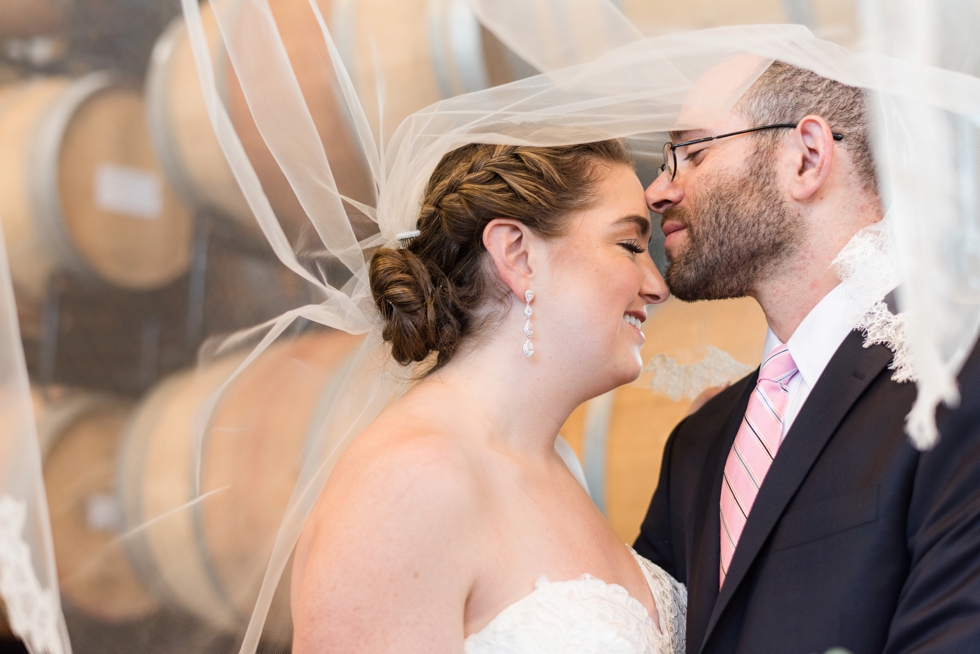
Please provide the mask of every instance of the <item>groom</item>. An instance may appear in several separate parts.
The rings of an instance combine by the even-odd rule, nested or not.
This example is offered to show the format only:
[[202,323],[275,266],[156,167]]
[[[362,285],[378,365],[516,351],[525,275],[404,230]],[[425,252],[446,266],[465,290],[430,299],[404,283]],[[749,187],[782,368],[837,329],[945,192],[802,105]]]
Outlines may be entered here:
[[676,133],[665,150],[666,168],[647,190],[649,209],[662,215],[670,292],[685,301],[751,296],[762,305],[769,327],[761,369],[726,389],[677,426],[665,446],[660,480],[634,548],[689,586],[688,653],[804,654],[841,646],[857,654],[888,652],[980,652],[980,354],[974,350],[960,376],[962,403],[956,411],[939,409],[940,442],[931,452],[916,452],[902,429],[916,392],[913,384],[892,381],[892,351],[881,345],[866,346],[847,321],[854,311],[830,263],[857,231],[882,219],[863,92],[778,62],[756,82],[728,115],[708,129]]

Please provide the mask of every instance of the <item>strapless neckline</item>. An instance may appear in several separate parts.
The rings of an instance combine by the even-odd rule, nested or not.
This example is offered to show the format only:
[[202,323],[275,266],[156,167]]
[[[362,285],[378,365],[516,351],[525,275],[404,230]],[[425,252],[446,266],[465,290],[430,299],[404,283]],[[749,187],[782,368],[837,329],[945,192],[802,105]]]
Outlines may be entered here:
[[[686,610],[686,590],[659,568],[630,549],[649,586],[660,621],[660,628],[642,602],[630,594],[625,587],[585,574],[575,579],[551,582],[546,575],[540,576],[531,592],[503,609],[481,630],[467,637],[464,644],[464,654],[563,652],[603,652],[631,654],[683,654],[683,627]],[[589,640],[594,640],[595,647],[590,646]]]
[[[501,613],[510,609],[519,610],[521,604],[533,600],[534,594],[550,586],[566,588],[570,588],[574,585],[581,585],[590,592],[594,591],[615,601],[623,603],[626,608],[639,619],[648,621],[650,626],[659,632],[661,631],[643,603],[632,595],[626,588],[619,584],[607,582],[586,573],[575,579],[551,582],[546,575],[541,575],[536,582],[534,588],[531,592],[502,610]],[[629,548],[640,568],[648,585],[652,586],[652,582],[638,554]],[[493,623],[500,615],[499,613],[487,626]],[[654,597],[655,607],[659,615],[659,610]]]

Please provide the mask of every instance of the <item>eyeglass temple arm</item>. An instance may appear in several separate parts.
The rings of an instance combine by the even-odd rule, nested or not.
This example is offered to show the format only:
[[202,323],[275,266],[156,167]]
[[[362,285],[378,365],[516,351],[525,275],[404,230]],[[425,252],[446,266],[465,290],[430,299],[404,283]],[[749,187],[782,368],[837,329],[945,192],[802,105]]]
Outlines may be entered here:
[[[796,129],[801,124],[797,123],[780,123],[776,125],[766,125],[763,127],[753,127],[749,129],[744,129],[737,132],[732,132],[729,134],[724,134],[721,136],[737,136],[740,134],[747,134],[750,132],[759,132],[765,129],[777,129],[781,127]],[[831,132],[835,141],[844,141],[844,135],[837,132]],[[722,137],[720,136],[709,136],[708,138],[690,142],[690,144],[699,143],[702,141],[709,141]]]
[[[751,128],[721,135],[706,137],[676,144],[669,143],[672,151],[679,147],[701,143],[723,138],[770,129],[779,128],[796,128],[798,124],[776,124]],[[834,140],[839,141],[843,140],[844,135],[839,133],[832,133]]]
[[[798,127],[798,123],[794,124],[777,124],[752,128],[731,133],[724,135],[725,136],[732,136],[747,133],[776,128],[794,128]],[[844,139],[844,135],[840,133],[832,132],[833,139],[838,142]],[[709,139],[703,139],[708,140],[721,137],[709,137]]]
[[[706,137],[676,144],[668,142],[664,145],[669,146],[672,156],[676,156],[675,152],[677,148],[700,143],[712,141],[717,139],[770,129],[779,128],[796,128],[798,124],[787,124],[776,124],[751,128],[721,135]],[[833,139],[838,142],[844,140],[844,135],[840,133],[832,132]],[[659,169],[662,172],[667,169],[666,159]]]

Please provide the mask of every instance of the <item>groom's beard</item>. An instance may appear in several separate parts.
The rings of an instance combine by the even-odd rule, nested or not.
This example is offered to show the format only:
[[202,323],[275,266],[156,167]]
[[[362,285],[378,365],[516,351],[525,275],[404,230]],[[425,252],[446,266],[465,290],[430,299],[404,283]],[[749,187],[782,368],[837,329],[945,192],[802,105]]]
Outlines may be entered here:
[[763,280],[796,254],[803,239],[803,224],[801,218],[793,215],[779,194],[773,165],[767,165],[762,169],[722,176],[710,181],[693,192],[689,206],[671,208],[664,212],[662,220],[680,222],[687,230],[687,243],[684,249],[675,252],[666,271],[665,280],[672,294],[683,301],[726,299],[746,296]]

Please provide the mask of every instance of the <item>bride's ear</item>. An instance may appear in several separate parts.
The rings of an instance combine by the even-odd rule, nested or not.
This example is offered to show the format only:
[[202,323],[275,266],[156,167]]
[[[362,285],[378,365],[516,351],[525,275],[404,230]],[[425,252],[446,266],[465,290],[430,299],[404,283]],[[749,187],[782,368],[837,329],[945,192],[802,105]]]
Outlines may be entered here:
[[538,240],[536,236],[529,228],[519,221],[506,218],[496,218],[489,222],[483,232],[483,243],[500,278],[518,298],[524,297],[524,291],[530,287],[530,278],[533,273],[533,258],[534,242]]

